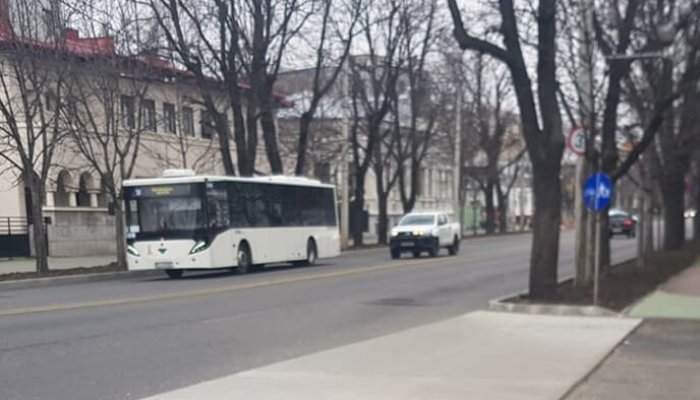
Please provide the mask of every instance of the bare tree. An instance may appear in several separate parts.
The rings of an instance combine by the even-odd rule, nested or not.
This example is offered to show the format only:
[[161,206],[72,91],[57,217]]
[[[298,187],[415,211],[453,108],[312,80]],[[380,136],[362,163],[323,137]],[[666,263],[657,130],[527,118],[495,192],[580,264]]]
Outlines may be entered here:
[[434,81],[427,70],[430,66],[428,56],[435,48],[440,32],[436,26],[437,2],[433,0],[407,2],[401,10],[401,24],[405,37],[404,55],[405,63],[403,77],[407,79],[406,92],[396,91],[395,120],[400,123],[402,129],[393,129],[396,136],[396,162],[398,169],[398,177],[399,191],[404,212],[408,213],[414,208],[421,186],[420,171],[431,143],[434,138],[439,105],[434,97]]
[[[50,171],[54,161],[59,143],[65,138],[66,132],[59,117],[66,88],[65,50],[61,39],[52,32],[44,32],[46,37],[36,39],[40,30],[33,5],[19,2],[16,9],[17,17],[13,32],[7,32],[0,44],[0,112],[3,122],[0,126],[0,156],[20,178],[29,194],[27,215],[32,228],[33,243],[37,273],[48,272],[48,247],[46,227],[44,223],[43,205]],[[9,18],[4,17],[2,22],[8,23]]]
[[529,294],[536,299],[555,295],[557,284],[557,270],[561,213],[561,183],[559,175],[564,143],[557,90],[556,48],[555,43],[557,28],[557,0],[539,0],[533,11],[537,13],[535,20],[537,32],[535,47],[537,63],[536,86],[537,90],[535,94],[523,50],[523,38],[519,32],[525,22],[534,16],[517,12],[512,0],[498,0],[498,11],[500,25],[497,30],[505,45],[499,45],[485,37],[481,38],[472,35],[464,28],[461,12],[455,0],[447,0],[455,27],[455,36],[461,48],[483,53],[505,64],[510,71],[519,109],[523,133],[529,158],[533,167],[533,184],[535,203],[530,269]]
[[115,235],[117,243],[117,263],[122,268],[126,268],[126,240],[124,232],[125,221],[124,210],[120,197],[123,180],[131,178],[141,149],[141,143],[145,134],[154,132],[158,123],[154,100],[148,100],[149,81],[157,77],[157,72],[152,70],[150,66],[135,59],[125,59],[118,65],[111,64],[109,57],[104,60],[91,61],[89,65],[77,63],[70,76],[71,88],[68,99],[69,103],[64,112],[65,123],[70,133],[70,142],[78,152],[98,174],[108,197],[115,211]]
[[[295,175],[303,175],[308,157],[309,139],[312,122],[324,97],[331,91],[345,67],[345,63],[350,51],[353,39],[356,34],[356,27],[364,5],[362,0],[350,0],[342,1],[322,0],[322,14],[315,52],[315,61],[310,96],[306,109],[302,112],[299,122],[299,132],[295,171]],[[339,56],[334,59],[331,57],[334,39],[340,42],[341,47]],[[344,24],[334,19],[333,13],[341,14],[345,18],[350,18]],[[314,26],[312,30],[317,31],[319,26]],[[333,66],[328,66],[328,63],[333,63]]]
[[[471,173],[470,177],[476,181],[484,194],[486,219],[485,228],[487,233],[493,233],[498,225],[501,231],[505,230],[506,221],[507,197],[517,178],[519,167],[515,166],[515,172],[508,183],[502,183],[501,179],[504,171],[513,164],[518,162],[522,154],[514,148],[520,144],[519,140],[513,137],[513,128],[517,117],[508,108],[507,103],[510,92],[510,80],[506,71],[484,59],[483,55],[477,55],[474,68],[472,85],[467,85],[471,93],[471,99],[475,105],[474,127],[472,128],[476,135],[474,142],[477,154],[483,157],[483,168],[473,169],[476,173]],[[504,155],[513,158],[512,162],[502,159]],[[501,165],[503,160],[508,165]]]
[[[279,152],[273,113],[279,98],[272,92],[288,43],[299,31],[314,10],[314,3],[298,0],[267,0],[255,1],[237,0],[231,1],[217,0],[211,3],[205,3],[198,0],[133,0],[147,6],[163,32],[171,49],[176,53],[178,59],[193,75],[202,91],[204,103],[214,122],[226,174],[235,174],[230,151],[230,138],[232,131],[235,142],[239,174],[248,176],[254,174],[258,139],[258,126],[262,127],[262,135],[270,168],[273,173],[283,173],[283,168]],[[225,87],[227,101],[223,102],[211,91],[212,79],[220,81]],[[233,128],[229,124],[229,108],[233,114]]]
[[[380,2],[373,2],[371,7],[364,8],[359,23],[368,51],[368,55],[350,59],[351,81],[351,97],[353,120],[350,139],[353,157],[354,195],[351,205],[351,219],[356,222],[351,233],[355,247],[363,243],[363,232],[361,220],[364,213],[365,195],[365,181],[367,172],[371,166],[378,144],[382,139],[382,133],[388,122],[387,117],[391,110],[394,93],[402,69],[401,50],[405,38],[400,22],[401,1],[396,0],[384,0]],[[385,11],[380,15],[379,10]]]
[[375,178],[375,183],[377,195],[378,215],[378,224],[377,231],[379,244],[386,244],[388,240],[388,200],[391,192],[397,181],[400,169],[396,167],[396,149],[397,145],[396,140],[401,134],[401,129],[400,125],[397,123],[392,126],[385,127],[381,134],[374,151],[371,163]]

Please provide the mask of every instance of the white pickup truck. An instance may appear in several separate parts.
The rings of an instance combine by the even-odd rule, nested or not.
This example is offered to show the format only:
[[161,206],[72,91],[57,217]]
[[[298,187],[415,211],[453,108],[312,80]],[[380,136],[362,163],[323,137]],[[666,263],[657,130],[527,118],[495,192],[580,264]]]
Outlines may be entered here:
[[461,229],[458,223],[450,222],[446,213],[440,212],[421,212],[406,214],[391,231],[390,248],[390,254],[393,259],[400,258],[401,254],[405,252],[412,253],[414,257],[419,257],[422,252],[426,252],[432,257],[436,256],[441,248],[447,248],[450,255],[456,255],[459,250]]

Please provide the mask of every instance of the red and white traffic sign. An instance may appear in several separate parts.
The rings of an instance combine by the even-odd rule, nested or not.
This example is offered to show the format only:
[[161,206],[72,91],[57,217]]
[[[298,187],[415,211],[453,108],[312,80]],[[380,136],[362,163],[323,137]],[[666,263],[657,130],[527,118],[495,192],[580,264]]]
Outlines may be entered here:
[[580,126],[574,126],[570,131],[567,137],[566,143],[568,148],[571,152],[580,156],[585,154],[586,148],[586,137],[585,130]]

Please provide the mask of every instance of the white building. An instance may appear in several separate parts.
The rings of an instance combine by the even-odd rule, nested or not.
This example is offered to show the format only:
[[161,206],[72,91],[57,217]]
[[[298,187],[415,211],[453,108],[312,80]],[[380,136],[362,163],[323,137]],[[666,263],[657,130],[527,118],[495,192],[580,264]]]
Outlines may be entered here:
[[[349,105],[348,94],[343,89],[343,78],[341,75],[321,102],[313,123],[309,140],[308,159],[306,166],[306,173],[339,186],[341,182],[342,148],[344,141],[344,124],[350,124],[349,117],[351,113]],[[450,146],[442,141],[437,141],[429,150],[420,173],[420,187],[414,211],[439,210],[453,212],[453,177],[454,153]],[[282,72],[278,78],[278,90],[294,103],[293,107],[280,111],[278,115],[280,145],[283,149],[289,162],[288,169],[292,170],[296,154],[300,116],[309,106],[314,68]],[[365,181],[365,210],[367,217],[365,233],[371,237],[377,234],[379,212],[378,195],[375,171],[370,166]],[[389,226],[395,224],[404,213],[397,183],[390,192],[387,205]],[[349,149],[346,160],[351,170],[352,156]],[[349,179],[350,188],[354,187],[352,170]],[[406,88],[407,84],[399,82],[398,87]],[[357,62],[361,57],[355,56],[352,62]],[[387,121],[387,129],[391,129],[390,121]],[[388,175],[395,166],[390,165]],[[331,73],[330,68],[323,73]],[[350,189],[350,197],[354,193]]]
[[[38,30],[28,38],[18,33],[8,12],[8,0],[0,0],[0,64],[8,92],[0,96],[0,103],[21,109],[20,102],[24,94],[37,103],[35,108],[51,118],[60,112],[55,128],[62,131],[55,146],[47,146],[55,153],[48,172],[43,210],[48,226],[49,254],[53,256],[78,256],[114,253],[116,247],[114,219],[110,212],[109,201],[101,176],[80,150],[78,142],[66,133],[81,114],[86,121],[92,116],[97,120],[96,127],[109,123],[118,133],[113,137],[121,142],[138,132],[139,140],[127,151],[130,157],[137,149],[132,172],[124,176],[118,171],[113,175],[116,182],[129,178],[159,176],[165,168],[188,168],[200,173],[223,174],[219,148],[208,115],[203,107],[199,89],[190,74],[153,55],[130,57],[117,54],[112,38],[81,38],[76,30],[64,29],[59,36],[48,35],[54,30]],[[11,217],[14,223],[25,227],[14,231],[29,236],[26,226],[31,217],[21,171],[13,163],[19,156],[17,140],[13,140],[7,128],[0,131],[0,151],[5,156],[0,161],[0,217]],[[45,74],[46,80],[30,89],[21,89],[17,70],[19,57],[33,57],[34,77]],[[18,114],[16,118],[23,145],[28,142],[30,124],[23,124],[24,119]],[[61,76],[61,82],[72,81],[70,95],[57,96],[58,79],[50,80],[55,76]],[[93,103],[82,102],[76,93],[95,88],[89,95]],[[267,168],[261,148],[258,155],[259,171]],[[36,132],[41,119],[37,116],[30,125]],[[111,93],[113,103],[108,106],[99,101],[109,97]],[[107,148],[108,156],[113,156],[117,146]],[[84,135],[99,135],[86,128]],[[11,124],[3,115],[0,124]],[[230,151],[235,163],[235,146]],[[35,153],[44,150],[34,146]],[[0,229],[0,236],[8,234]],[[41,153],[35,158],[41,162]]]

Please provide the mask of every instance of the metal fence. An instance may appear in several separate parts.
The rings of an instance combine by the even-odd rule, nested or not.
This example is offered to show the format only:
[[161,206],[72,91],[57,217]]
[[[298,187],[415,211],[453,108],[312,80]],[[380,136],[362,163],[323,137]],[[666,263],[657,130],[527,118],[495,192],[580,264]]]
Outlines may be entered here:
[[30,246],[28,222],[26,217],[0,217],[0,258],[26,257],[30,257]]

